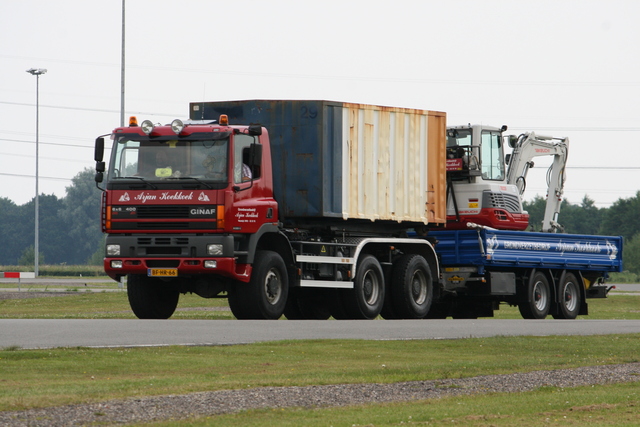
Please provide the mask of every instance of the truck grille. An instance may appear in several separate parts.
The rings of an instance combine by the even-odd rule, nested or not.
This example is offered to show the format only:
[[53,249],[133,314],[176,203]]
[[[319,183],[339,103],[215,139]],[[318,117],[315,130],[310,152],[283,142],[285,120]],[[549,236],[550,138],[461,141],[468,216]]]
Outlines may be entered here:
[[189,245],[189,237],[150,237],[146,236],[144,237],[138,237],[137,240],[138,245],[142,246],[161,245],[171,246],[182,245]]
[[137,206],[137,217],[140,219],[157,219],[180,218],[189,218],[190,206]]
[[111,230],[118,231],[155,231],[210,230],[217,230],[217,205],[139,205],[137,206],[112,206],[112,213]]

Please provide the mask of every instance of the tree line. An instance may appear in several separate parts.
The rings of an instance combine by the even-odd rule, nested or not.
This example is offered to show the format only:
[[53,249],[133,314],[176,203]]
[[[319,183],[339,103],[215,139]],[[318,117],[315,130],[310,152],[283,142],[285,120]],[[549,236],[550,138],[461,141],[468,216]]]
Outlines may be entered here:
[[[103,256],[103,239],[100,227],[100,214],[101,192],[95,188],[94,171],[86,167],[72,179],[72,185],[66,187],[66,194],[64,198],[41,194],[39,198],[39,236],[38,240],[39,264],[67,264],[71,265],[90,264],[101,264]],[[0,198],[0,265],[33,265],[35,258],[34,248],[35,236],[35,198],[23,205],[17,205],[8,198]]]
[[[104,238],[100,229],[100,214],[101,192],[95,186],[93,169],[85,168],[72,179],[72,184],[66,188],[66,194],[63,199],[53,195],[40,195],[39,200],[39,240],[40,264],[101,265],[104,251]],[[623,236],[625,240],[623,255],[626,270],[640,275],[640,190],[635,196],[627,199],[619,199],[610,207],[598,208],[593,200],[586,195],[578,205],[565,200],[562,204],[558,222],[564,227],[564,232],[572,234],[591,234]],[[32,265],[34,260],[34,229],[35,199],[23,205],[18,206],[8,198],[0,198],[0,265]],[[540,231],[546,203],[544,198],[537,196],[533,201],[522,203],[530,215],[530,231]]]
[[[612,206],[604,208],[598,208],[593,200],[586,195],[579,204],[573,204],[566,200],[562,202],[558,221],[563,227],[565,233],[572,234],[623,236],[624,240],[623,253],[624,269],[640,276],[640,190],[634,197],[623,199],[618,199]],[[537,195],[533,201],[523,203],[523,207],[530,213],[530,231],[540,231],[547,200]]]

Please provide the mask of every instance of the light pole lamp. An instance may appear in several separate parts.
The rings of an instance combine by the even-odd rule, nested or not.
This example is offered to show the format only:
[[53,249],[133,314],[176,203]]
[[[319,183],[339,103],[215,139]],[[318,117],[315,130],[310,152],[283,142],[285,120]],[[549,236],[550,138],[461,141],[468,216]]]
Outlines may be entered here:
[[39,79],[40,75],[44,74],[48,71],[45,69],[41,69],[31,68],[31,69],[25,71],[36,76],[36,159],[35,182],[35,232],[34,255],[34,272],[36,278],[39,274]]

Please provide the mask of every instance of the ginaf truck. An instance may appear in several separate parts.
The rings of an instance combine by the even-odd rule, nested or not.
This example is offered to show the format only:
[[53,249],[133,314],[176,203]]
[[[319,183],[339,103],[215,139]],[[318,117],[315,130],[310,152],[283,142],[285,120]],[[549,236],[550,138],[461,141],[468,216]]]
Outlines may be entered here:
[[[447,130],[445,112],[320,101],[247,100],[243,101],[191,103],[189,120],[163,125],[131,118],[130,124],[95,140],[96,183],[103,192],[101,221],[106,237],[105,273],[117,281],[126,275],[128,298],[133,311],[138,318],[169,318],[176,309],[180,294],[191,292],[205,298],[228,298],[229,306],[237,319],[345,319],[457,317],[491,316],[501,303],[517,305],[525,318],[571,318],[587,313],[587,297],[606,297],[608,273],[622,269],[620,237],[582,236],[522,231],[527,213],[522,212],[518,184],[506,181],[502,129],[480,129],[476,140],[472,132],[463,144],[457,140],[466,129]],[[106,135],[112,140],[108,170],[104,158]],[[485,146],[484,131],[491,133],[492,147]],[[512,201],[511,207],[496,202],[500,196]],[[475,185],[475,197],[463,189]],[[503,217],[510,226],[499,228]]]

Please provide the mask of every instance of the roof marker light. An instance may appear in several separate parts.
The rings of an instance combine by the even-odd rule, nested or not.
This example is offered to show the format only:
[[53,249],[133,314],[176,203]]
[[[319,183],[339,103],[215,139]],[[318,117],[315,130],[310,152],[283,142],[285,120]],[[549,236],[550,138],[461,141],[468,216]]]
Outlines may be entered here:
[[229,122],[228,117],[226,114],[222,114],[221,116],[220,114],[219,123],[221,125],[228,126]]
[[148,135],[152,132],[154,127],[153,123],[149,120],[145,120],[141,123],[141,127],[143,132]]
[[171,122],[171,127],[174,133],[179,134],[181,133],[184,128],[185,125],[184,124],[181,120],[177,119],[176,119]]

